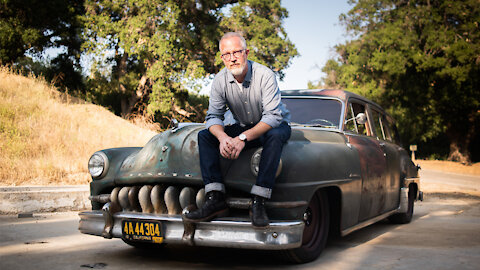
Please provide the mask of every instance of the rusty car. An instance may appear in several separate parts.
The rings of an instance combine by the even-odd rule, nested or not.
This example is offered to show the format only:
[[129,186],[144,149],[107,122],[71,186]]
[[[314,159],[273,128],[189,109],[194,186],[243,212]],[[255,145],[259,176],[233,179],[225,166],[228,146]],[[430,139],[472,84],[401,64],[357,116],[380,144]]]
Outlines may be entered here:
[[[218,247],[275,250],[291,261],[301,263],[315,260],[324,249],[328,237],[334,235],[344,236],[354,231],[386,218],[395,223],[409,223],[412,219],[415,201],[424,197],[420,190],[419,167],[414,164],[401,143],[394,119],[377,104],[359,95],[343,90],[318,90],[282,90],[282,99],[291,113],[292,135],[283,150],[271,199],[266,205],[271,222],[269,226],[262,228],[253,227],[247,212],[251,206],[250,191],[255,182],[262,148],[244,150],[237,160],[221,159],[221,168],[227,190],[227,203],[230,209],[229,216],[217,218],[209,222],[189,223],[182,220],[182,212],[201,207],[205,199],[198,156],[197,133],[205,127],[203,123],[179,123],[173,120],[171,128],[154,136],[144,147],[136,147],[105,149],[93,154],[88,164],[92,179],[90,183],[92,210],[79,213],[79,229],[82,233],[112,238],[121,238],[125,243],[137,247],[161,247],[171,244]],[[234,119],[226,117],[226,125]]]

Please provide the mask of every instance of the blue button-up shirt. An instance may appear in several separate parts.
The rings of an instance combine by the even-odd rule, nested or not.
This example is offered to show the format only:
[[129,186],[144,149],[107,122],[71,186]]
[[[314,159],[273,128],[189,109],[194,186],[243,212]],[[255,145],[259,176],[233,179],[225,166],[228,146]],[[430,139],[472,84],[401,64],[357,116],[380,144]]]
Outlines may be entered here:
[[290,114],[281,100],[281,95],[274,72],[268,68],[262,65],[252,61],[248,61],[248,70],[245,78],[242,84],[243,89],[239,88],[233,75],[227,68],[222,69],[215,77],[213,81],[209,101],[209,107],[206,118],[206,129],[213,125],[224,125],[224,115],[227,109],[230,109],[236,122],[243,126],[254,125],[261,121],[269,125],[273,128],[277,127],[283,122],[289,123],[290,119]]

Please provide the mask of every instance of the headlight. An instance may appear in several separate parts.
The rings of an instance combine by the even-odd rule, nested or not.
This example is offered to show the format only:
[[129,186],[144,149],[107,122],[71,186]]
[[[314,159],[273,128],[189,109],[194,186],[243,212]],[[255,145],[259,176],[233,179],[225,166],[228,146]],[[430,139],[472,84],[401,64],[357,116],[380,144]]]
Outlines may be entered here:
[[[256,150],[252,156],[251,161],[251,169],[252,173],[256,176],[258,176],[259,166],[261,155],[263,148],[260,148]],[[278,167],[276,173],[275,177],[277,177],[280,175],[282,168],[282,160],[280,159]]]
[[108,165],[109,165],[107,156],[102,152],[97,152],[93,154],[89,160],[88,164],[88,168],[90,173],[93,178],[100,178],[104,176],[108,170]]

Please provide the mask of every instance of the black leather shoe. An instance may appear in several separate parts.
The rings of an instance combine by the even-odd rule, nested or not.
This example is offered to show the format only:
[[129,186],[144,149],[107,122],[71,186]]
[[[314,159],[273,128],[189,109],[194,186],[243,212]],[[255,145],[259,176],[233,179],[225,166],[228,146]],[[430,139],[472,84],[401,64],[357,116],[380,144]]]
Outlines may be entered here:
[[265,205],[265,198],[255,195],[253,199],[251,215],[252,221],[253,226],[258,227],[265,227],[269,225],[269,220],[266,212]]
[[192,222],[198,222],[209,221],[215,218],[215,217],[219,217],[224,216],[228,214],[228,207],[226,203],[225,198],[223,193],[219,191],[211,191],[206,194],[206,200],[204,204],[201,208],[191,212],[187,213],[183,217],[185,221]]

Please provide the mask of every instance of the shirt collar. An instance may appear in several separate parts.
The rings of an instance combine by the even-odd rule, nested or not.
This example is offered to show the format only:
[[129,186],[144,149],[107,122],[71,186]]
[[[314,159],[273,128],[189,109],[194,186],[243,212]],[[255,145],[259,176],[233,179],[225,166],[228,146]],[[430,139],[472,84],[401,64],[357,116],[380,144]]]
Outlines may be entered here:
[[[247,64],[248,68],[247,73],[244,80],[242,84],[249,85],[251,81],[252,77],[252,62],[249,60],[247,60]],[[232,83],[236,82],[236,81],[232,73],[227,68],[227,77],[229,82]]]

